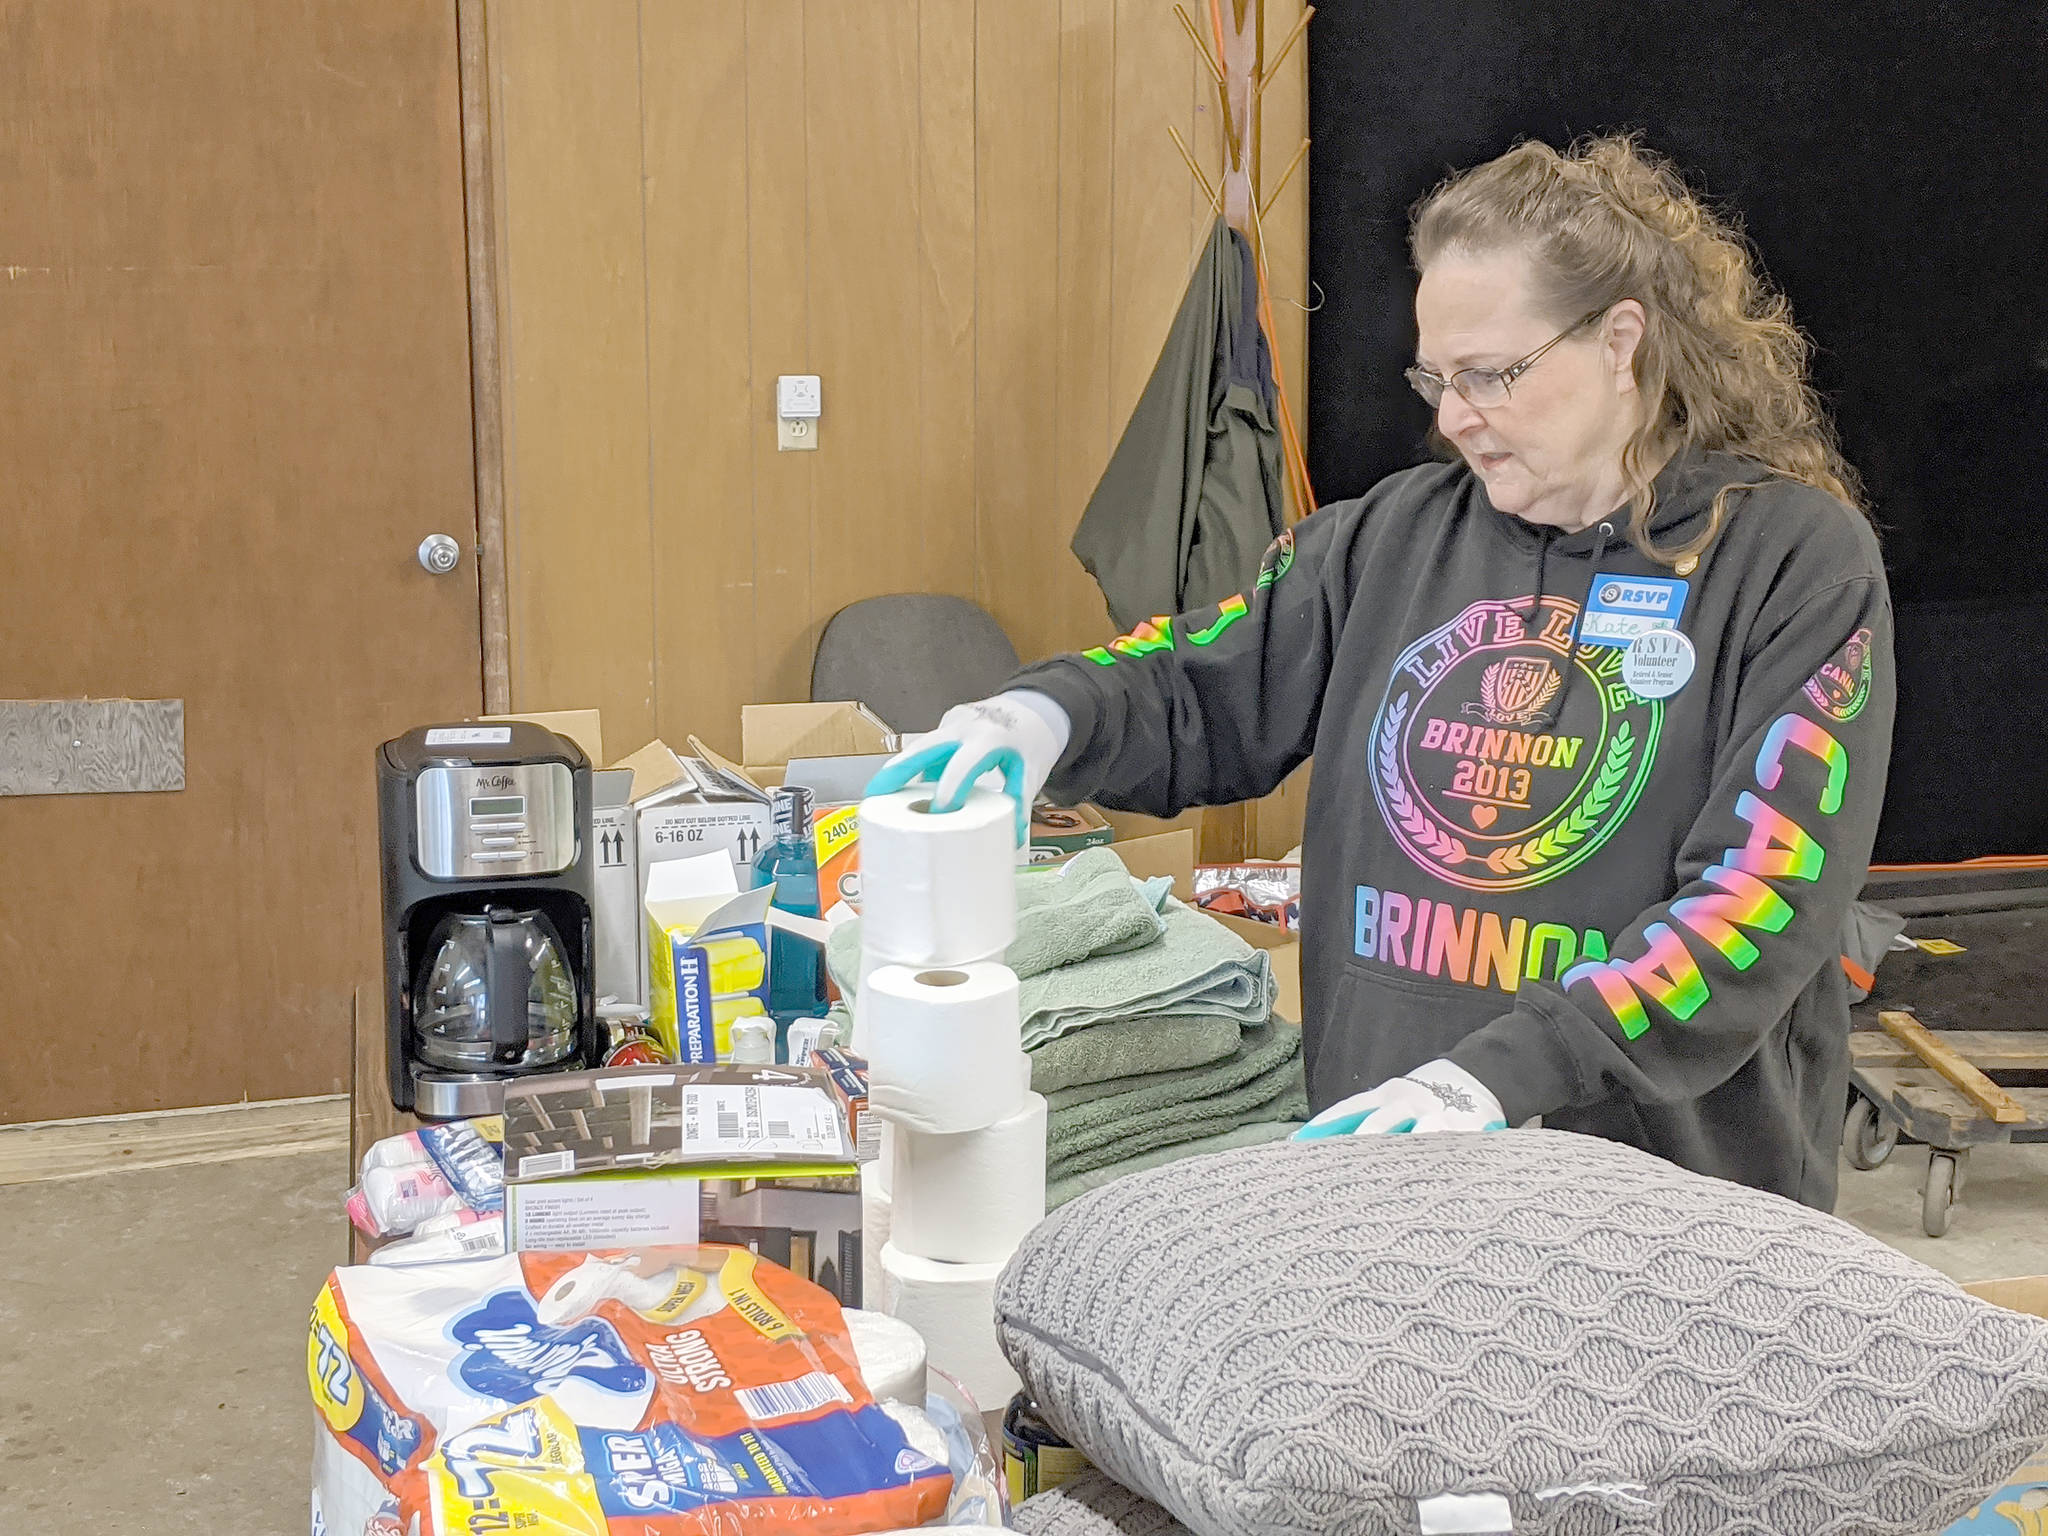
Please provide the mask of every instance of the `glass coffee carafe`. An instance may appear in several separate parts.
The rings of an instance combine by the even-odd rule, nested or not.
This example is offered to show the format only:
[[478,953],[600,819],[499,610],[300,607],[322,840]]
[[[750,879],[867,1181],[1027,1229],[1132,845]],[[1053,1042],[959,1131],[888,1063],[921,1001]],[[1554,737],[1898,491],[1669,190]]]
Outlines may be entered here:
[[557,928],[543,912],[492,906],[481,911],[447,914],[434,928],[419,976],[413,1011],[418,1059],[438,1069],[469,1073],[519,1072],[549,1067],[567,1058],[575,1048],[578,1012],[576,991]]

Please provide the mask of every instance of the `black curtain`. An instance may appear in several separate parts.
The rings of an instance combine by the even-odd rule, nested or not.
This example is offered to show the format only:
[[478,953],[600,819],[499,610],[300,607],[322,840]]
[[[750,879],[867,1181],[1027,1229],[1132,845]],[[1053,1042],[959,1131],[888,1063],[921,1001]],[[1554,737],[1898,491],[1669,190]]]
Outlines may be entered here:
[[1864,475],[1882,532],[1898,619],[1901,710],[1879,860],[1950,860],[2048,847],[2048,292],[2048,10],[2037,0],[1913,6],[1848,0],[1766,7],[1731,3],[1515,5],[1496,0],[1339,0],[1310,26],[1311,275],[1322,294],[1310,341],[1310,471],[1324,503],[1357,495],[1386,474],[1424,458],[1428,413],[1399,377],[1414,352],[1413,285],[1404,250],[1408,208],[1444,176],[1533,136],[1559,146],[1588,131],[1637,130],[1742,222],[1818,348],[1813,375],[1836,412],[1847,456]]

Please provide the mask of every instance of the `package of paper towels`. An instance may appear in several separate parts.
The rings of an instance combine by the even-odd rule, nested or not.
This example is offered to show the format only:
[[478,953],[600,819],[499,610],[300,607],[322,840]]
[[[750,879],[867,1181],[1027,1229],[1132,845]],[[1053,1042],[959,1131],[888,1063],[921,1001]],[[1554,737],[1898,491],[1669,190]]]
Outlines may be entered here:
[[[893,1224],[893,1198],[882,1176],[883,1162],[861,1164],[859,1176],[862,1211],[862,1302],[869,1310],[883,1307],[886,1290],[880,1259],[882,1248],[890,1240]],[[888,1144],[884,1143],[884,1158],[888,1157]]]
[[[893,1402],[921,1409],[926,1399],[927,1350],[922,1338],[910,1324],[878,1311],[848,1308],[842,1311],[863,1380],[878,1401]],[[941,1454],[931,1458],[943,1462],[946,1458]]]
[[[1009,1119],[1023,1108],[1029,1077],[1029,1063],[1022,1050],[1017,978],[1007,967],[987,962],[959,967],[916,968],[890,965],[874,972],[868,983],[860,1038],[869,1063],[869,1109],[900,1128],[942,1133],[975,1130]],[[892,1195],[900,1196],[893,1169],[890,1176]]]
[[915,966],[958,965],[1002,955],[1015,936],[1015,809],[1008,795],[980,789],[971,790],[959,810],[941,814],[930,811],[935,789],[928,785],[865,799],[860,806],[863,950],[875,960]]
[[904,1254],[892,1241],[882,1252],[888,1313],[913,1327],[924,1339],[930,1366],[953,1377],[973,1398],[982,1412],[1000,1410],[1019,1389],[1020,1380],[998,1346],[994,1318],[994,1292],[1003,1264],[951,1264]]
[[1022,1110],[1001,1122],[978,1130],[944,1135],[899,1128],[895,1141],[897,1186],[891,1196],[891,1239],[904,1253],[956,1263],[1005,1263],[1045,1214],[1047,1105],[1042,1095],[1030,1093]]

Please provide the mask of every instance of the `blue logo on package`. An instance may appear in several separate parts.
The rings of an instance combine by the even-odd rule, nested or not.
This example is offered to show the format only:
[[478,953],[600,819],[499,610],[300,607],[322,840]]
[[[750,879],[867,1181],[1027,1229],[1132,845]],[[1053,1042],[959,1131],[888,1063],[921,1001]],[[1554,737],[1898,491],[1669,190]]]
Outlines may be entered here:
[[1653,629],[1677,627],[1687,596],[1690,583],[1677,578],[1599,573],[1594,578],[1579,625],[1580,644],[1625,647],[1640,635]]
[[838,1405],[814,1417],[743,1430],[734,1434],[699,1438],[667,1422],[639,1431],[578,1430],[585,1466],[595,1483],[601,1509],[611,1518],[693,1510],[704,1506],[770,1496],[800,1496],[839,1499],[950,1475],[945,1467],[911,1450],[901,1428],[873,1404],[855,1410]]
[[525,1293],[505,1290],[456,1320],[451,1330],[452,1338],[470,1347],[456,1366],[456,1376],[474,1392],[516,1405],[575,1379],[620,1395],[635,1395],[650,1386],[650,1373],[632,1358],[615,1329],[599,1318],[586,1318],[560,1328],[540,1324]]

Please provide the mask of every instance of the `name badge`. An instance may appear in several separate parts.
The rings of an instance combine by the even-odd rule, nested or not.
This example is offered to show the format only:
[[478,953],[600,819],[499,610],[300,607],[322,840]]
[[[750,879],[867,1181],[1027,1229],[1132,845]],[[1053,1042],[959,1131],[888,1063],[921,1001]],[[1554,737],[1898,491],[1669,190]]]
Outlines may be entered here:
[[1594,578],[1580,622],[1579,637],[1580,644],[1624,647],[1649,630],[1675,628],[1682,614],[1690,583],[1676,578],[1599,573]]
[[1630,643],[1622,659],[1622,678],[1627,687],[1644,700],[1661,700],[1676,694],[1690,679],[1696,667],[1696,654],[1690,638],[1676,629],[1657,629],[1640,635]]

